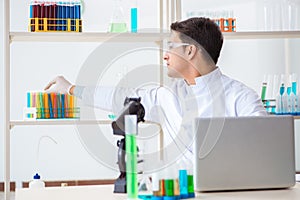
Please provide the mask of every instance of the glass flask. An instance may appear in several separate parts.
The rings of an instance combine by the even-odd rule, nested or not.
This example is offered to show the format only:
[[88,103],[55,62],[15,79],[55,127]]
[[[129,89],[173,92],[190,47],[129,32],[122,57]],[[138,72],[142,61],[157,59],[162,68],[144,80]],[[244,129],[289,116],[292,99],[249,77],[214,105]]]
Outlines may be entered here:
[[127,32],[127,26],[124,17],[123,9],[121,4],[121,0],[114,0],[114,4],[113,13],[109,26],[109,32],[119,33],[122,32]]

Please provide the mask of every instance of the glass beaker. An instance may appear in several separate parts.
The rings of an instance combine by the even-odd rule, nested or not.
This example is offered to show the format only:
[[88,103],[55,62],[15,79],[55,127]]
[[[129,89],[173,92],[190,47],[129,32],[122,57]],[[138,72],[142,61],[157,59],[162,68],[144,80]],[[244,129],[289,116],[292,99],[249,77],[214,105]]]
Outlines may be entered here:
[[123,9],[122,7],[121,0],[114,0],[114,4],[113,13],[109,26],[109,32],[116,32],[118,33],[123,32],[127,32],[127,26],[124,17]]

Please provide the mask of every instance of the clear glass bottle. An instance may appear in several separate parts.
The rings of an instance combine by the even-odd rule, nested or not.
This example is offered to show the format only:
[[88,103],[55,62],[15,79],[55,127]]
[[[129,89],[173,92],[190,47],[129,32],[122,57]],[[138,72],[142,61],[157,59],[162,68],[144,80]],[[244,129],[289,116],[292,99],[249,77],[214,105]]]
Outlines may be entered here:
[[121,0],[114,0],[114,4],[113,13],[110,24],[109,25],[109,32],[119,33],[122,32],[127,32],[127,27],[124,16],[122,5],[121,2],[122,4]]

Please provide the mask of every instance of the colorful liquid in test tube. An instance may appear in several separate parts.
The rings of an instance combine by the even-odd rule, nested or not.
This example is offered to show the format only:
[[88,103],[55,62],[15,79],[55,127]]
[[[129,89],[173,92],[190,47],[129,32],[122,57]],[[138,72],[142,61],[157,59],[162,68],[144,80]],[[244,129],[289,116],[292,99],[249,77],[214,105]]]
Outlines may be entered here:
[[136,33],[137,31],[138,15],[137,4],[137,0],[131,0],[133,1],[132,4],[133,2],[131,9],[131,32]]
[[179,177],[180,193],[180,197],[183,198],[188,198],[188,177],[187,170],[185,169],[180,169],[179,172]]
[[137,147],[136,143],[137,125],[137,116],[135,115],[126,115],[125,118],[125,148],[127,161],[126,162],[126,185],[127,195],[128,199],[138,199],[138,192],[137,171]]

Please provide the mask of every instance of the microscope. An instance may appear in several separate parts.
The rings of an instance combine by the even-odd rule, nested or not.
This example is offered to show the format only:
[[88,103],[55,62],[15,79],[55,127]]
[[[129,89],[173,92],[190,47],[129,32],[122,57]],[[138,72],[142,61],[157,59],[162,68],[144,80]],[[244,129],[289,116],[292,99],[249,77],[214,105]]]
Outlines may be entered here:
[[117,141],[117,146],[119,147],[118,152],[118,164],[120,172],[120,174],[114,185],[114,193],[126,193],[126,167],[125,154],[126,156],[125,149],[125,115],[137,115],[137,123],[142,122],[140,121],[144,122],[145,110],[143,106],[140,102],[141,102],[141,98],[130,98],[126,97],[124,104],[124,107],[117,119],[114,121],[112,123],[113,134],[116,135],[123,136],[123,138],[122,139]]

